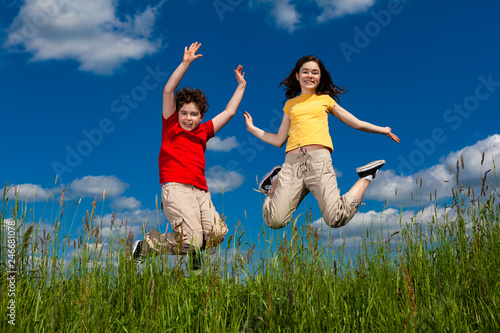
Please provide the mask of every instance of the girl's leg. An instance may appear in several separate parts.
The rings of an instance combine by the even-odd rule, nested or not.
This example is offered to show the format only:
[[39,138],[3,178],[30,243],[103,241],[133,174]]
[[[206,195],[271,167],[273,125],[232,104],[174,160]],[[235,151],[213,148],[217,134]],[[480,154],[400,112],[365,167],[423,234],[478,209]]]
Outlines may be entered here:
[[370,181],[366,179],[359,179],[352,187],[348,192],[349,193],[357,200],[361,201],[362,198],[364,194],[370,183]]
[[370,183],[375,177],[379,169],[385,164],[385,160],[379,160],[370,163],[364,166],[357,168],[356,170],[360,178],[353,186],[349,191],[357,200],[361,200],[367,188]]
[[308,168],[306,180],[306,185],[317,200],[323,219],[328,226],[337,228],[347,224],[352,218],[358,210],[360,199],[354,195],[362,195],[366,189],[367,185],[363,182],[356,183],[352,190],[354,193],[349,192],[341,196],[338,188],[336,176],[332,163],[330,154],[326,149],[314,151],[308,154]]
[[[280,172],[274,181],[271,189],[264,202],[263,209],[263,217],[267,226],[274,229],[279,229],[284,227],[291,221],[293,214],[300,203],[309,192],[305,187],[302,179],[296,177],[298,164],[291,161],[285,161]],[[287,160],[291,159],[288,155]]]

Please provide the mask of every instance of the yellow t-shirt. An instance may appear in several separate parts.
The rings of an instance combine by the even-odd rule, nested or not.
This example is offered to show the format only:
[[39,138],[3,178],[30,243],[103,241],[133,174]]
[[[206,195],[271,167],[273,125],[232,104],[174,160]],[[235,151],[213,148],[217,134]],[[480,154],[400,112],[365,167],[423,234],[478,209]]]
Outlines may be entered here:
[[332,153],[333,149],[332,139],[329,133],[328,116],[336,102],[327,94],[322,95],[312,94],[303,94],[287,101],[283,109],[286,114],[290,117],[291,123],[288,135],[288,139],[286,148],[286,152],[297,148],[297,144],[304,146],[314,144],[325,145]]

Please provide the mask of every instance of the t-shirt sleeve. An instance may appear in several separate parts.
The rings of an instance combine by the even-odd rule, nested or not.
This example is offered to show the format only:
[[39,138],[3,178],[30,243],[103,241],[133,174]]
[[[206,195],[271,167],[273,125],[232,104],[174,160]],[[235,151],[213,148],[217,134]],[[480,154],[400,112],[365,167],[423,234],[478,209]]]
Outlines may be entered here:
[[290,106],[291,104],[289,99],[285,104],[284,108],[283,109],[284,112],[289,116],[290,116],[289,111],[290,113]]
[[329,98],[328,111],[331,113],[336,103],[334,99],[330,97]]
[[207,137],[206,141],[207,141],[211,138],[214,137],[214,128],[213,121],[211,120],[203,124],[205,128],[205,131],[207,135]]
[[163,126],[165,128],[171,127],[177,120],[177,113],[176,111],[172,113],[168,118],[164,118],[162,113],[162,116],[161,114]]

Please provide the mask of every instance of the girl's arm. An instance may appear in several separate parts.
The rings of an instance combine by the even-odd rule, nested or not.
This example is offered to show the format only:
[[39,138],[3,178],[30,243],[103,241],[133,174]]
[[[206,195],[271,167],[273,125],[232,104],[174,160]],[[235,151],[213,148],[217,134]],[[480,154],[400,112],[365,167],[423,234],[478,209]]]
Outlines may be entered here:
[[263,130],[253,125],[253,120],[249,113],[245,112],[244,114],[247,130],[255,136],[263,141],[279,148],[281,148],[288,138],[288,133],[290,126],[290,120],[289,116],[284,112],[283,117],[278,133],[275,134],[263,131]]
[[364,121],[362,121],[357,118],[349,112],[337,104],[335,104],[332,110],[332,114],[340,120],[349,126],[355,129],[367,132],[373,133],[384,134],[394,141],[398,143],[401,141],[396,135],[392,133],[392,129],[389,127],[380,127]]
[[228,103],[225,110],[220,113],[212,119],[214,127],[214,133],[216,133],[224,126],[225,126],[234,115],[242,99],[245,90],[246,84],[244,77],[245,72],[242,72],[243,67],[240,64],[235,71],[238,85],[231,99]]
[[195,42],[190,45],[189,49],[185,47],[183,59],[181,63],[174,72],[173,72],[165,86],[163,94],[163,117],[166,119],[175,112],[176,105],[175,100],[175,91],[177,88],[185,73],[186,73],[192,62],[202,56],[201,54],[196,54],[202,43]]

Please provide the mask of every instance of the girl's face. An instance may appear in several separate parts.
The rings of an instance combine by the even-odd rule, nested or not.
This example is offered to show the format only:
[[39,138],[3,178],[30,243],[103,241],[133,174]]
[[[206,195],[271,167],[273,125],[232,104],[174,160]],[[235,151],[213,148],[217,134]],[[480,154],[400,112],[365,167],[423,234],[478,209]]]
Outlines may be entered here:
[[178,112],[178,121],[181,128],[187,131],[192,131],[196,129],[199,125],[203,117],[198,107],[195,103],[191,102],[183,105]]
[[296,75],[296,79],[298,80],[301,87],[301,94],[311,94],[315,93],[316,89],[320,82],[321,72],[318,64],[314,61],[310,61],[303,64]]

